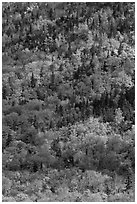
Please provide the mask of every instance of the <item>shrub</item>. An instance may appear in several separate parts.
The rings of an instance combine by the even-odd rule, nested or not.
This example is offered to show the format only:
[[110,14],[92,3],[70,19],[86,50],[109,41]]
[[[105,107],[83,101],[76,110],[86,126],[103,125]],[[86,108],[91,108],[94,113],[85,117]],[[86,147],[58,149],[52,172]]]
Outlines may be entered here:
[[2,194],[4,195],[8,195],[12,185],[12,181],[3,175],[2,178]]

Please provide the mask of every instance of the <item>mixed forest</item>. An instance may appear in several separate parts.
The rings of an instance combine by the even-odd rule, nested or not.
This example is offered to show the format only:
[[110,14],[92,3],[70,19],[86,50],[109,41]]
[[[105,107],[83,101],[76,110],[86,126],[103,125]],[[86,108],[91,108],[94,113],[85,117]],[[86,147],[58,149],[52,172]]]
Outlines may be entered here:
[[131,2],[54,2],[27,2],[2,2],[2,9],[2,197],[4,202],[96,202],[135,202],[135,3]]

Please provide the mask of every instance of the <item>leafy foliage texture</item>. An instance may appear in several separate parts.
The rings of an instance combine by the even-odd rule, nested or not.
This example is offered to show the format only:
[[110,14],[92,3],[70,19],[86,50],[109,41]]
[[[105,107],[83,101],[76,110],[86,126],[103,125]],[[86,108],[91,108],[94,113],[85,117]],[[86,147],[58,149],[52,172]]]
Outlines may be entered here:
[[3,194],[3,201],[8,202],[51,202],[63,202],[67,201],[74,202],[107,202],[112,201],[129,202],[134,201],[135,147],[135,2],[2,2],[2,125],[2,140]]

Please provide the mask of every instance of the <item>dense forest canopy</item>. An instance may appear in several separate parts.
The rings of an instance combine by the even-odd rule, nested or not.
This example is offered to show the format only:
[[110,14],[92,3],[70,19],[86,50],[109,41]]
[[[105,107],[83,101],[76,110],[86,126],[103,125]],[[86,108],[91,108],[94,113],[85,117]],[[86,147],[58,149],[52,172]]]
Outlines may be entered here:
[[[45,169],[60,170],[75,168],[81,172],[93,171],[97,174],[105,172],[111,177],[112,173],[123,176],[127,182],[127,189],[131,189],[132,177],[134,173],[134,155],[135,95],[135,3],[131,2],[2,2],[2,97],[3,113],[2,120],[3,124],[2,133],[3,169],[4,179],[8,179],[5,172],[27,171],[36,173]],[[76,189],[80,194],[86,186],[81,189]],[[77,187],[84,184],[77,184]]]

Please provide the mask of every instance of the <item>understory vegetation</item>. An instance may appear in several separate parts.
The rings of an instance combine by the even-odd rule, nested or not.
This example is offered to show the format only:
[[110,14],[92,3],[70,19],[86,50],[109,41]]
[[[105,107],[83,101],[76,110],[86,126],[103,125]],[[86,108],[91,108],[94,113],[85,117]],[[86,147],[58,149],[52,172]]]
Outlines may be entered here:
[[70,2],[40,2],[36,3],[28,2],[4,2],[2,6],[2,171],[2,202],[103,202],[135,202],[135,196],[135,3],[117,2],[90,2],[84,3]]

